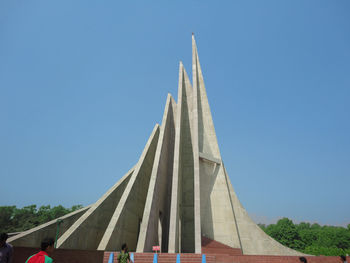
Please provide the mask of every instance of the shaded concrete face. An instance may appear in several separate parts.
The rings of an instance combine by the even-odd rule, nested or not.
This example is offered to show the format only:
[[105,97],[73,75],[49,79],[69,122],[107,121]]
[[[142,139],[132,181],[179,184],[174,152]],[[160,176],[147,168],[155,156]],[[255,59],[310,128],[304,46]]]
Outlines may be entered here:
[[180,164],[181,158],[180,160],[181,125],[180,127],[182,116],[182,101],[184,89],[184,80],[185,74],[183,66],[180,61],[179,71],[178,92],[178,102],[176,112],[177,112],[175,122],[175,135],[174,152],[174,156],[172,176],[171,201],[170,206],[169,230],[168,252],[173,254],[176,250],[177,252],[181,246],[179,241],[180,227],[179,212],[180,196],[180,189],[179,183],[181,183],[179,176]]
[[228,190],[223,170],[221,165],[219,165],[205,161],[201,161],[200,167],[201,181],[201,201],[202,235],[219,242],[235,248],[240,248],[240,244],[236,226],[236,224],[231,204]]
[[180,231],[179,237],[181,244],[181,252],[193,252],[195,247],[194,242],[194,200],[194,172],[193,149],[191,133],[191,121],[190,119],[192,92],[186,82],[186,76],[184,79],[184,88],[182,94],[181,120],[180,129],[179,171],[179,195],[179,221],[181,222],[179,227]]
[[193,93],[191,85],[187,75],[181,63],[180,62],[178,99],[177,116],[175,130],[174,168],[173,171],[173,183],[171,204],[171,208],[168,251],[172,253],[177,252],[193,252],[195,249],[195,218],[194,195],[194,169],[193,135],[192,131],[193,125],[192,115],[193,105]]
[[135,252],[140,230],[145,203],[156,149],[159,135],[159,125],[157,124],[154,128],[137,165],[117,206],[97,249],[100,250],[120,250],[122,243],[127,243],[130,250]]
[[[178,98],[177,104],[169,93],[167,98],[161,126],[156,124],[136,165],[115,185],[93,205],[65,216],[57,244],[60,248],[110,250],[120,250],[122,243],[127,243],[131,251],[144,252],[152,252],[152,246],[160,245],[162,252],[177,253],[202,253],[201,240],[207,238],[221,243],[247,255],[300,255],[302,254],[283,246],[268,236],[251,220],[235,194],[222,160],[207,96],[195,41],[192,36],[192,85],[181,62],[179,67]],[[29,246],[37,246],[44,235],[54,236],[57,225],[55,220],[9,239],[14,245]]]
[[[164,150],[162,149],[160,162],[161,166],[160,165],[158,174],[159,178],[159,182],[156,183],[156,189],[155,194],[158,198],[159,209],[153,214],[158,215],[158,219],[153,222],[156,227],[158,221],[158,232],[156,236],[158,237],[158,243],[161,247],[161,252],[167,252],[169,239],[170,211],[171,196],[170,194],[172,187],[172,177],[174,154],[175,129],[176,105],[175,101],[171,98],[172,102],[170,106],[169,114],[165,128],[164,133],[164,142],[166,142]],[[148,246],[150,249],[153,244],[157,244],[157,242],[152,242],[152,240],[148,240]]]
[[174,149],[175,127],[176,103],[169,93],[167,100],[164,113],[156,152],[150,181],[146,201],[137,248],[137,252],[152,252],[152,245],[159,245],[162,252],[167,252],[168,248],[169,232],[170,206],[171,196],[170,194],[172,182],[172,168],[173,170]]

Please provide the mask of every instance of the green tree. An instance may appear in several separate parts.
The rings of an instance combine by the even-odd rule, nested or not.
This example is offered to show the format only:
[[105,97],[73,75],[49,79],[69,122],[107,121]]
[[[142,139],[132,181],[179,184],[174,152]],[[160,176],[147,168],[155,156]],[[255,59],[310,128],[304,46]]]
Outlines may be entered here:
[[62,216],[70,212],[70,210],[65,208],[61,205],[60,205],[53,207],[50,211],[50,213],[52,217],[53,218],[57,218]]
[[12,230],[16,232],[19,231],[23,231],[23,229],[29,229],[34,227],[37,225],[36,210],[36,205],[31,205],[29,206],[24,207],[21,209],[16,209],[13,217],[12,222],[14,229]]
[[298,232],[297,229],[291,220],[287,218],[283,218],[283,219],[278,220],[277,224],[273,225],[270,225],[266,227],[266,233],[268,234],[282,244],[291,248],[296,249],[302,249],[306,246],[305,245],[301,240]]
[[11,232],[13,231],[11,227],[13,227],[8,223],[12,220],[16,207],[17,206],[4,206],[0,207],[0,233],[5,232]]
[[51,208],[50,205],[46,205],[48,206],[42,206],[38,209],[37,214],[38,220],[40,224],[47,222],[48,222],[53,219],[50,213]]
[[303,222],[294,226],[292,221],[287,218],[283,218],[276,223],[266,226],[261,224],[260,226],[265,232],[282,244],[305,253],[314,255],[337,256],[346,254],[350,254],[350,234],[349,223],[348,228],[332,226],[321,226],[316,223],[312,224]]

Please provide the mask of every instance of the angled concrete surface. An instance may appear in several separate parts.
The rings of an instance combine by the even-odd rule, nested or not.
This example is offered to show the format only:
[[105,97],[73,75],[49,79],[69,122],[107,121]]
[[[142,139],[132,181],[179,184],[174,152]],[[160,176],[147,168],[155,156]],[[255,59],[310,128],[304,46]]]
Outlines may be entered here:
[[146,201],[136,252],[152,252],[152,246],[157,245],[161,246],[161,252],[167,252],[168,248],[170,208],[170,197],[169,193],[171,189],[172,179],[171,181],[174,155],[174,139],[175,135],[174,131],[176,112],[176,103],[169,93],[168,95],[160,129],[159,141],[157,147],[150,181]]
[[192,36],[193,61],[192,64],[194,89],[197,97],[196,120],[198,131],[199,171],[200,177],[200,216],[202,220],[201,225],[201,235],[235,248],[241,248],[230,200],[229,193],[227,192],[225,176],[223,168],[221,164],[221,156],[207,96],[202,72],[199,60],[197,48],[194,37]]
[[110,219],[116,207],[135,168],[133,168],[125,174],[120,181],[119,181],[110,189],[94,204],[61,236],[57,242],[57,248],[69,248],[73,247],[77,249],[89,249],[93,250],[96,249],[100,241]]
[[151,174],[159,135],[159,125],[156,124],[132,175],[114,212],[98,246],[98,250],[120,250],[122,244],[126,242],[131,251],[135,251],[139,234],[146,198]]
[[203,79],[201,73],[194,35],[192,35],[192,66],[193,88],[193,107],[191,112],[192,118],[192,128],[191,130],[192,134],[193,148],[194,182],[194,187],[193,191],[194,197],[194,239],[195,253],[201,253],[201,216],[200,212],[201,207],[200,182],[200,138],[201,132],[200,122],[201,118],[200,105],[201,105],[200,92],[201,87],[204,86]]
[[171,197],[171,210],[170,219],[169,240],[168,253],[174,253],[180,251],[187,252],[195,250],[194,237],[194,190],[194,174],[193,155],[192,142],[191,125],[192,125],[190,113],[193,107],[193,95],[192,88],[190,84],[188,76],[181,62],[180,64],[179,74],[178,104],[175,129],[175,142],[174,155],[173,178]]

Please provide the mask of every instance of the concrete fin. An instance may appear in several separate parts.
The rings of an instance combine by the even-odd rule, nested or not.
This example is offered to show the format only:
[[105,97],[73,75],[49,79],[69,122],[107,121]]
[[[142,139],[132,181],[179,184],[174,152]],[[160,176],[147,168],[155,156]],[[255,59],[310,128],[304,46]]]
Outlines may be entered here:
[[192,61],[194,97],[194,121],[197,124],[193,132],[198,134],[199,162],[200,186],[200,191],[201,225],[202,235],[232,247],[242,249],[244,254],[297,255],[302,254],[283,246],[268,236],[252,221],[243,207],[240,203],[234,191],[227,175],[224,167],[217,162],[222,161],[208,100],[206,92],[196,44],[194,37],[192,35]]
[[194,99],[195,94],[185,69],[183,67],[183,85],[185,93],[182,99],[183,104],[182,109],[182,116],[180,129],[181,135],[181,149],[180,153],[182,158],[180,164],[181,192],[180,220],[179,224],[181,227],[180,234],[181,250],[178,250],[185,253],[190,252],[201,253],[200,217],[198,197],[199,187],[198,170],[196,164],[198,160],[198,152],[196,142],[196,134],[194,133],[195,125],[193,118],[193,113],[195,108]]
[[176,119],[175,132],[174,162],[173,169],[173,177],[171,197],[171,206],[168,253],[183,252],[192,252],[195,250],[194,231],[195,226],[194,215],[194,172],[193,159],[192,138],[191,127],[192,123],[191,118],[192,116],[191,111],[193,108],[193,91],[187,74],[181,62],[180,64],[179,71],[178,96],[178,102]]
[[170,94],[168,95],[160,129],[159,141],[158,142],[148,191],[142,221],[136,252],[152,252],[152,246],[159,245],[161,248],[161,252],[167,252],[168,248],[169,230],[170,206],[170,195],[168,194],[171,190],[174,152],[176,107],[176,103]]
[[69,248],[73,247],[76,249],[96,249],[99,243],[113,213],[135,168],[133,167],[111,188],[94,204],[90,208],[86,213],[77,220],[57,241],[57,248]]
[[229,194],[227,191],[224,171],[221,165],[221,157],[206,92],[196,44],[194,37],[192,35],[192,70],[194,94],[194,131],[196,139],[195,155],[195,174],[196,178],[199,182],[195,189],[199,194],[197,207],[200,209],[200,221],[201,229],[200,235],[215,240],[232,247],[240,248],[239,239],[237,233],[237,228],[234,219],[234,214],[231,208]]
[[200,64],[199,59],[197,48],[194,36],[192,36],[192,66],[193,86],[197,93],[197,99],[198,121],[198,137],[199,151],[201,152],[210,154],[217,159],[221,159],[221,157],[219,149],[216,135],[213,121],[205,87],[204,80]]
[[122,243],[126,242],[131,251],[135,251],[136,247],[142,219],[147,193],[151,175],[159,134],[159,125],[156,124],[148,140],[139,160],[122,196],[111,218],[97,249],[100,250],[120,250]]
[[201,205],[205,205],[201,203],[200,169],[200,162],[199,158],[202,151],[200,147],[200,137],[201,131],[199,123],[201,119],[200,116],[200,98],[198,75],[200,70],[199,61],[198,59],[196,42],[192,33],[192,67],[193,89],[193,99],[192,122],[193,151],[194,178],[194,205],[195,227],[195,253],[201,253],[201,240],[202,234],[201,211]]
[[175,131],[174,156],[173,171],[172,182],[171,197],[170,218],[169,231],[168,252],[173,253],[178,252],[179,248],[179,227],[178,223],[179,219],[179,183],[179,179],[180,145],[180,129],[182,110],[182,98],[183,88],[184,70],[182,62],[180,62],[179,67],[178,93],[177,110],[176,108]]
[[50,221],[34,228],[30,229],[12,237],[8,238],[7,242],[11,243],[13,246],[24,247],[40,247],[41,240],[49,236],[55,237],[59,220],[61,221],[60,228],[59,237],[77,220],[92,206],[88,206],[83,208],[76,211],[70,213],[61,217]]

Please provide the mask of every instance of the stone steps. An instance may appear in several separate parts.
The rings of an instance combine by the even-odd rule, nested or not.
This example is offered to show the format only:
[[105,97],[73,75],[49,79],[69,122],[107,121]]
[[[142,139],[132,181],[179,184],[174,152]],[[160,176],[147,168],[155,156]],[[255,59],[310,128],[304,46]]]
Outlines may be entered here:
[[[300,263],[298,256],[280,256],[258,255],[240,255],[220,254],[206,254],[206,263]],[[307,256],[308,263],[336,263],[340,262],[339,257],[333,256]],[[181,263],[201,263],[202,258],[202,254],[184,253],[180,255]],[[135,263],[153,263],[154,253],[134,253],[134,257]],[[158,256],[158,263],[176,263],[177,254],[160,253]],[[114,259],[113,263],[118,263],[117,258],[118,252],[104,252],[104,258],[103,263],[108,263],[109,255],[110,253],[114,253]]]
[[[182,253],[184,254],[180,254],[180,259],[181,263],[201,263],[202,261],[202,254]],[[134,259],[135,263],[153,263],[154,253],[134,253]],[[158,263],[175,263],[177,258],[177,254],[169,253],[158,253]],[[105,252],[104,257],[103,263],[108,263],[108,261],[110,253],[114,253],[114,259],[113,263],[118,263],[117,258],[117,257],[119,253],[117,252]],[[215,263],[215,256],[213,255],[206,255],[206,262],[209,263]]]

